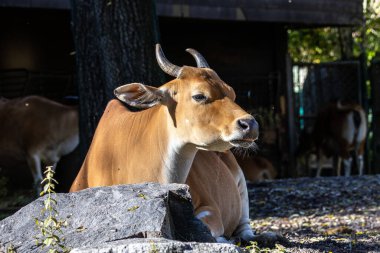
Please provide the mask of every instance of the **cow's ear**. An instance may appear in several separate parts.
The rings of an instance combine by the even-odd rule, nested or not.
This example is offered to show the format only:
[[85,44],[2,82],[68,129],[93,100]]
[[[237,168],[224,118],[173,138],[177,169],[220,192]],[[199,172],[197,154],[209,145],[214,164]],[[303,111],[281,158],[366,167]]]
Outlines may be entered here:
[[162,100],[163,96],[163,92],[155,87],[144,85],[140,83],[133,83],[127,84],[119,87],[114,90],[115,96],[120,100],[133,107],[143,109],[152,107],[157,104]]

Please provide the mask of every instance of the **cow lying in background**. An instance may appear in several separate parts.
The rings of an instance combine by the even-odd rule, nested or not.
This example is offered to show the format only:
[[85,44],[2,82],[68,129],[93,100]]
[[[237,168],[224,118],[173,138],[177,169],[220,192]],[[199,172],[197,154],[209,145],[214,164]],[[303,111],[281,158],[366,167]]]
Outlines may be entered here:
[[265,180],[271,180],[276,178],[277,172],[270,161],[265,158],[261,156],[255,155],[249,155],[245,156],[243,155],[235,154],[236,159],[244,174],[246,180],[252,183],[256,183]]
[[[115,95],[120,100],[111,100],[107,106],[97,128],[85,160],[70,190],[77,191],[90,187],[148,182],[171,183],[185,183],[189,185],[196,216],[206,224],[217,241],[226,241],[225,237],[237,237],[249,241],[256,239],[249,225],[249,208],[248,195],[244,176],[234,157],[230,151],[223,153],[233,147],[250,148],[258,137],[258,125],[254,118],[236,104],[234,90],[220,79],[199,53],[192,49],[186,49],[196,59],[197,67],[177,66],[169,62],[164,55],[159,45],[156,45],[156,58],[163,71],[176,78],[158,88],[137,83],[128,84],[115,89]],[[137,112],[130,111],[122,102],[144,110]]]
[[34,180],[34,186],[38,193],[41,189],[40,184],[43,178],[42,173],[41,163],[47,166],[55,166],[61,157],[73,151],[79,142],[78,127],[78,113],[76,107],[66,106],[39,96],[30,96],[22,98],[9,100],[4,98],[0,100],[0,166],[6,166],[16,161],[26,160]]
[[304,132],[301,136],[300,143],[297,154],[299,158],[303,156],[309,157],[306,160],[307,167],[310,163],[310,154],[314,152],[316,154],[317,172],[317,176],[321,176],[321,171],[324,163],[326,163],[327,158],[334,157],[333,165],[337,175],[341,176],[341,167],[343,159],[344,176],[351,176],[352,162],[354,159],[359,175],[363,175],[364,165],[363,156],[367,131],[366,114],[362,107],[355,103],[343,104],[339,101],[335,103],[330,103],[317,114],[316,120],[312,130],[308,133]]

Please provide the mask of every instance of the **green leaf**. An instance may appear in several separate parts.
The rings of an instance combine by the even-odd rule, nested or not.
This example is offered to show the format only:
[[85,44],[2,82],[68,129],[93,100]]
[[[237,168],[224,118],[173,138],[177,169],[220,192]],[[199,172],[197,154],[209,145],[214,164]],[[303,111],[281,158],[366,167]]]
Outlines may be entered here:
[[43,241],[43,243],[44,245],[49,246],[53,243],[53,238],[49,237],[47,238]]
[[129,208],[128,207],[127,211],[134,211],[138,209],[140,207],[138,206],[133,206]]
[[51,223],[51,219],[49,216],[48,218],[44,220],[43,225],[44,227],[48,227]]
[[48,184],[44,185],[43,190],[43,192],[47,192],[49,190],[50,186],[51,185]]

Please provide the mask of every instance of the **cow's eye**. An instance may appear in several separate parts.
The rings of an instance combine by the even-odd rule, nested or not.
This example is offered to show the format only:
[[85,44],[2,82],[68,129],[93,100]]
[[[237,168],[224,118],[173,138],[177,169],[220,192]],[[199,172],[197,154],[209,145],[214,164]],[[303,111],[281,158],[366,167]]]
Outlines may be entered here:
[[205,95],[201,94],[195,94],[197,95],[193,95],[192,98],[197,102],[204,102],[208,99],[207,98]]

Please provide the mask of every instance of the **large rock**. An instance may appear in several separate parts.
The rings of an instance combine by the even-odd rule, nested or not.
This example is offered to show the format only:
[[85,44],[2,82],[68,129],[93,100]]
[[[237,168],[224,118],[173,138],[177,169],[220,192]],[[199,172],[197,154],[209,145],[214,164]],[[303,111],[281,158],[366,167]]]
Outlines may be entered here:
[[240,248],[232,244],[218,243],[207,243],[185,242],[177,241],[161,238],[143,239],[140,238],[136,239],[130,239],[107,243],[102,244],[94,246],[78,248],[73,249],[70,253],[147,253],[145,252],[164,253],[174,252],[177,253],[203,253],[207,252],[218,253],[238,253],[242,252]]
[[[164,238],[184,241],[213,242],[214,240],[206,226],[194,217],[188,186],[177,184],[161,185],[152,183],[145,184],[112,186],[87,189],[76,193],[59,194],[55,196],[59,218],[67,220],[68,226],[62,229],[65,244],[70,248],[87,247],[115,241],[133,238]],[[0,249],[5,248],[11,244],[20,252],[40,252],[41,250],[36,244],[34,237],[38,234],[34,218],[40,217],[45,197],[41,197],[23,208],[13,215],[0,222]]]

